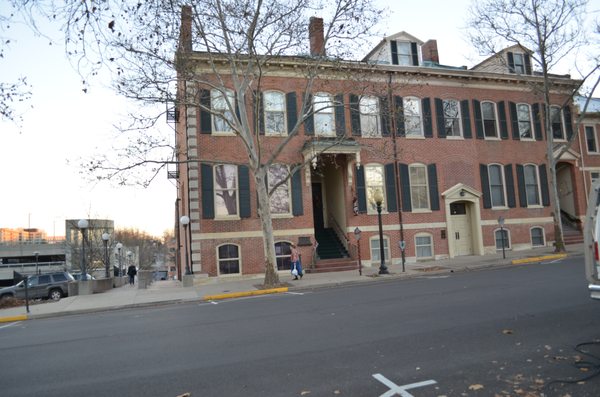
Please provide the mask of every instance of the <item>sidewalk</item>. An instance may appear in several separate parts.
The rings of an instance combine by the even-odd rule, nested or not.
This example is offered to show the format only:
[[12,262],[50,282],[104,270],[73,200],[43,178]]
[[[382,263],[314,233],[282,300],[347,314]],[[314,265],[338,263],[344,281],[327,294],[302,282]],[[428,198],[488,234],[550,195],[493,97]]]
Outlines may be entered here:
[[364,267],[360,277],[358,270],[326,273],[308,273],[300,280],[294,281],[289,273],[280,274],[280,281],[289,287],[273,290],[261,290],[263,276],[244,276],[232,278],[197,278],[193,287],[183,288],[180,282],[172,280],[154,282],[146,289],[141,289],[127,285],[94,295],[83,295],[64,298],[57,302],[45,301],[30,306],[30,313],[26,313],[25,307],[0,309],[0,323],[75,314],[181,302],[216,300],[235,297],[311,289],[370,282],[377,282],[401,278],[410,278],[443,274],[451,272],[462,272],[494,267],[513,266],[528,263],[550,261],[569,256],[583,255],[583,244],[567,245],[567,255],[554,255],[552,246],[522,251],[506,251],[506,260],[501,253],[483,256],[469,256],[450,259],[406,264],[404,273],[400,264],[388,265],[389,275],[378,275],[378,267]]

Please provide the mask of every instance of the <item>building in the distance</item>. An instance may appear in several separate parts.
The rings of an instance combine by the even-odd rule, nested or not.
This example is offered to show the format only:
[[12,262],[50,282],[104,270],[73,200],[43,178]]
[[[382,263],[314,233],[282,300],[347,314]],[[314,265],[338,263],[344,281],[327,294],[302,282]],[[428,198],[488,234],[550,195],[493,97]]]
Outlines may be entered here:
[[[517,250],[553,245],[554,238],[549,169],[546,153],[548,135],[552,135],[557,153],[571,138],[578,109],[571,98],[579,83],[566,75],[551,76],[551,108],[544,108],[542,95],[531,88],[544,82],[532,67],[530,51],[518,46],[507,48],[472,68],[447,66],[440,62],[436,40],[423,41],[403,31],[385,38],[360,62],[329,62],[325,56],[322,19],[312,18],[310,32],[311,56],[281,56],[266,64],[258,86],[252,86],[247,93],[247,113],[265,157],[300,122],[300,132],[291,138],[268,172],[268,187],[276,187],[270,201],[278,271],[289,272],[290,243],[299,244],[305,268],[330,268],[356,265],[359,243],[363,265],[379,265],[381,255],[394,263],[404,263],[495,253],[502,249]],[[214,61],[225,86],[197,83],[187,74],[180,74],[179,90],[198,99],[196,105],[181,104],[177,126],[178,146],[187,148],[189,158],[199,159],[179,167],[178,215],[189,215],[190,226],[180,227],[179,236],[194,273],[221,276],[264,273],[264,253],[254,180],[249,170],[247,153],[225,118],[235,123],[236,112],[227,111],[225,98],[235,98],[226,70],[218,61],[218,55],[191,51],[192,26],[190,17],[183,17],[179,57],[184,50],[188,66],[205,80],[210,80]],[[598,112],[589,114],[574,144],[556,159],[557,181],[566,234],[577,237],[586,207],[586,192],[592,179],[600,176],[600,149],[597,138]],[[312,59],[320,64],[319,78],[313,81],[308,95],[305,71]],[[383,251],[380,244],[376,198],[381,194]],[[299,163],[305,166],[285,181],[289,169]],[[551,129],[544,128],[543,115],[550,112]],[[182,150],[180,160],[188,160]]]

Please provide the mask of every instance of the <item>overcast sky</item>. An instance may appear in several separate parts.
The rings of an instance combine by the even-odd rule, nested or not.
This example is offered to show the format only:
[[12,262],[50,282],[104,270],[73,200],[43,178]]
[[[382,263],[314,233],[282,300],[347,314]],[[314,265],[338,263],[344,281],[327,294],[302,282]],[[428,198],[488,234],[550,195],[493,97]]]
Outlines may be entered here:
[[[27,76],[34,95],[29,103],[33,108],[25,111],[22,129],[9,122],[0,122],[0,228],[34,227],[43,229],[50,235],[64,235],[64,219],[99,218],[113,219],[117,228],[134,227],[159,237],[165,229],[173,228],[176,191],[173,181],[167,180],[166,173],[160,174],[149,188],[114,186],[107,182],[91,183],[80,175],[78,159],[109,149],[116,132],[113,125],[118,123],[126,113],[126,103],[98,81],[94,82],[87,94],[82,92],[80,79],[64,55],[61,37],[50,30],[44,30],[58,39],[57,45],[49,46],[47,39],[35,36],[27,27],[13,26],[9,33],[13,43],[0,62],[1,81],[9,81],[19,76]],[[393,2],[391,15],[381,25],[382,32],[387,36],[403,30],[422,40],[437,39],[441,63],[456,66],[466,65],[470,67],[481,60],[470,48],[464,37],[465,16],[470,0],[422,0],[413,2]],[[590,10],[599,10],[600,0],[590,1]],[[165,121],[165,133],[171,133]],[[6,4],[0,0],[0,9]]]

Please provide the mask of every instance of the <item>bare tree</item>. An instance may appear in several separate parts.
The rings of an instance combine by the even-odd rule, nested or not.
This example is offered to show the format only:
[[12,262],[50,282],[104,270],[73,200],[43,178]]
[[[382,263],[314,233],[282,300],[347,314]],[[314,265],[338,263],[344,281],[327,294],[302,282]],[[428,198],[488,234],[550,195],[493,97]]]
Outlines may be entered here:
[[[547,134],[547,148],[546,155],[550,171],[551,199],[553,214],[556,252],[560,252],[565,250],[556,175],[556,161],[569,147],[579,130],[578,119],[574,133],[570,140],[565,145],[556,145],[553,139],[551,113],[551,94],[558,91],[552,72],[557,65],[576,53],[585,41],[583,18],[588,0],[485,0],[472,3],[468,25],[470,30],[469,35],[472,42],[482,53],[490,55],[497,54],[499,49],[512,45],[519,45],[524,49],[531,50],[533,63],[539,69],[542,80],[541,84],[532,84],[531,88],[534,93],[543,97],[546,110],[544,114],[544,123]],[[585,77],[591,76],[598,68],[597,61]],[[570,93],[566,105],[570,103],[573,95],[577,93],[578,88]]]

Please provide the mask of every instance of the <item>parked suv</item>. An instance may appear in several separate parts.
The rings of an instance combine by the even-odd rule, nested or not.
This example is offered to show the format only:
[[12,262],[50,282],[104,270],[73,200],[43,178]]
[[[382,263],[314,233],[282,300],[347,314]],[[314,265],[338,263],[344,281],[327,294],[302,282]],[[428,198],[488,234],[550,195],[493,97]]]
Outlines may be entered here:
[[[58,301],[64,296],[68,296],[68,284],[75,279],[67,272],[57,272],[53,273],[30,276],[28,280],[28,297],[32,299],[40,298],[44,299],[46,298]],[[11,297],[21,299],[25,299],[25,282],[24,280],[13,286],[0,289],[0,299]]]

